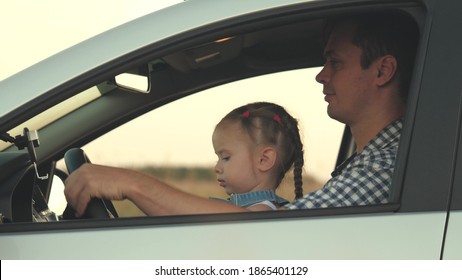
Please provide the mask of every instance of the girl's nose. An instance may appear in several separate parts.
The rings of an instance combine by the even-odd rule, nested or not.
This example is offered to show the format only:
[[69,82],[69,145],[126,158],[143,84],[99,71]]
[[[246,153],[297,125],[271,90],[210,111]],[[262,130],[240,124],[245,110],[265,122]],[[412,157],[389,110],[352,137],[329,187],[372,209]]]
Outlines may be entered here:
[[215,168],[215,173],[219,174],[222,173],[222,169],[219,163],[216,164],[214,170]]

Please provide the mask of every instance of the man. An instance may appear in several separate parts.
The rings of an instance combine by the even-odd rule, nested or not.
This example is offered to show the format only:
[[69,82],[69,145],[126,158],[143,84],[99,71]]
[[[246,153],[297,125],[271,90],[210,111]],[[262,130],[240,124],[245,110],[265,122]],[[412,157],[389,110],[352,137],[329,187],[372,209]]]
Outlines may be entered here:
[[286,207],[290,209],[349,206],[387,203],[388,201],[395,160],[397,153],[409,84],[418,38],[417,26],[411,19],[401,14],[393,13],[376,13],[341,19],[335,22],[324,50],[327,63],[315,79],[323,85],[323,92],[328,103],[327,111],[330,117],[348,125],[356,144],[356,150],[352,157],[338,167],[333,173],[333,178],[327,182],[323,189],[309,194],[302,199],[294,202]]
[[[329,116],[349,126],[356,145],[356,152],[350,159],[335,170],[332,177],[323,188],[287,205],[282,209],[293,209],[348,206],[387,203],[388,199],[403,117],[405,109],[405,104],[418,36],[417,25],[409,18],[399,13],[384,12],[354,16],[337,20],[333,23],[324,51],[327,63],[315,79],[323,85]],[[65,195],[68,201],[76,210],[77,217],[83,215],[85,208],[91,197],[96,197],[116,200],[129,199],[148,215],[162,215],[237,212],[248,211],[233,205],[190,195],[174,189],[157,179],[130,170],[86,164],[70,175],[66,183]]]

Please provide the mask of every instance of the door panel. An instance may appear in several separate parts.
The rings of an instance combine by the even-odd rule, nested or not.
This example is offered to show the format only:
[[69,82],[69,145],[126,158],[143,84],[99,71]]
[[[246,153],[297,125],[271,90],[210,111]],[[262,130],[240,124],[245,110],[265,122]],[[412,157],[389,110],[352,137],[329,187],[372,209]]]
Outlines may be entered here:
[[446,236],[446,240],[445,242],[443,259],[455,259],[462,260],[462,211],[451,211]]
[[[445,219],[445,212],[428,212],[419,214],[367,214],[330,217],[319,217],[249,221],[176,225],[133,226],[122,228],[90,229],[75,231],[45,231],[41,233],[20,233],[2,234],[0,240],[0,259],[7,259],[152,259],[329,259],[439,259]],[[462,225],[462,215],[459,215],[459,226]]]

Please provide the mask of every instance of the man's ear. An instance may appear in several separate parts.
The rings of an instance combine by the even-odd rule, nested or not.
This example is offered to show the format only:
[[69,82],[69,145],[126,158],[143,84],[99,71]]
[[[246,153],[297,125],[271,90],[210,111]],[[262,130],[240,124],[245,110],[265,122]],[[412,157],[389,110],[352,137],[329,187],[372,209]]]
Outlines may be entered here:
[[275,164],[276,162],[277,156],[277,152],[275,148],[273,147],[264,147],[260,152],[259,156],[258,169],[263,172],[270,170]]
[[376,81],[378,86],[383,86],[390,82],[393,78],[396,73],[397,69],[397,62],[395,57],[391,55],[386,55],[380,58],[379,58],[377,62],[376,61],[377,73],[377,77]]

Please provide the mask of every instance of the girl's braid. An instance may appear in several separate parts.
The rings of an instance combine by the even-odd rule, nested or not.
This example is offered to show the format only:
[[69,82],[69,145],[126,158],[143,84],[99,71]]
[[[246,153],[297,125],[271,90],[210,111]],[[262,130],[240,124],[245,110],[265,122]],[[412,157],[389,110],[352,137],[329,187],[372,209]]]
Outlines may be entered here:
[[[301,198],[303,195],[303,180],[302,176],[304,161],[304,156],[303,145],[300,136],[298,125],[298,121],[289,114],[284,110],[279,112],[282,116],[281,115],[282,124],[286,129],[291,142],[289,145],[293,145],[292,153],[287,161],[289,163],[293,162],[294,190],[295,195],[295,199]],[[286,172],[291,166],[285,166]]]

